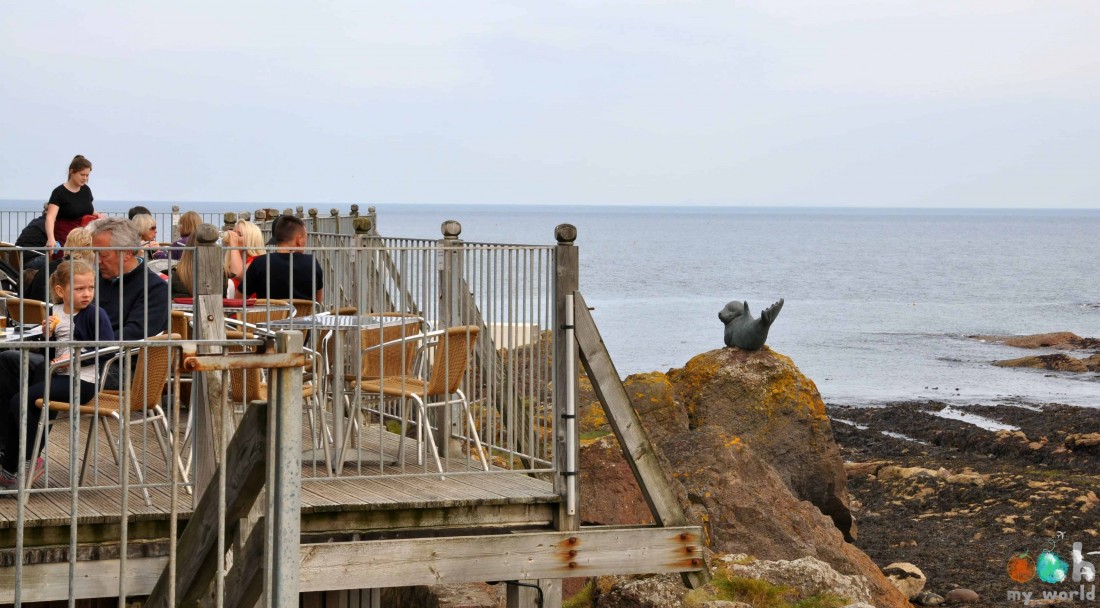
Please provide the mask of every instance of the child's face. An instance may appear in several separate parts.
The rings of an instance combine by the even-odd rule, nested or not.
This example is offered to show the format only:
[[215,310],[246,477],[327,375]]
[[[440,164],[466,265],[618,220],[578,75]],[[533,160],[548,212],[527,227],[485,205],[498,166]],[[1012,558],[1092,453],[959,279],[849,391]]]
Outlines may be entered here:
[[68,304],[74,313],[84,309],[91,303],[94,298],[95,290],[95,275],[92,273],[75,274],[72,278],[71,291],[70,290],[70,285],[59,285],[55,286],[55,292],[60,299]]

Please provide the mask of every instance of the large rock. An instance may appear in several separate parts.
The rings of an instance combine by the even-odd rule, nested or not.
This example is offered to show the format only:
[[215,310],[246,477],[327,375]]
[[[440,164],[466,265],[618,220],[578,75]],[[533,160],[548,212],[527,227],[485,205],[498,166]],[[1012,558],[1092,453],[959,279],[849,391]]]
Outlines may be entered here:
[[1000,367],[1015,368],[1030,368],[1056,371],[1083,372],[1090,371],[1084,359],[1078,359],[1062,353],[1056,353],[1047,355],[1030,356],[1012,359],[994,361],[993,365]]
[[731,573],[741,577],[761,579],[774,585],[795,588],[802,598],[825,593],[831,593],[846,599],[851,602],[871,602],[871,594],[866,577],[855,575],[843,575],[837,572],[826,563],[812,557],[805,557],[794,560],[758,561],[747,564],[729,566]]
[[683,369],[671,370],[668,375],[675,396],[687,413],[689,428],[714,427],[750,445],[755,453],[771,465],[799,499],[809,501],[830,518],[849,541],[855,537],[854,522],[850,508],[845,469],[822,399],[813,381],[801,373],[790,359],[766,347],[755,352],[731,348],[715,350],[693,357]]
[[907,562],[895,562],[882,569],[887,578],[909,599],[916,600],[921,594],[927,581],[926,575],[916,566]]
[[1053,333],[1036,334],[1020,336],[1004,336],[982,335],[970,336],[973,338],[985,341],[1001,343],[1012,347],[1033,349],[1038,348],[1054,348],[1064,350],[1089,349],[1100,348],[1100,339],[1094,338],[1085,338],[1070,332],[1051,332]]
[[[838,526],[808,499],[815,495],[826,507],[843,505],[850,522],[843,465],[815,386],[786,358],[766,348],[751,353],[725,349],[697,356],[682,370],[629,377],[625,386],[690,521],[702,525],[708,546],[716,552],[749,554],[764,560],[795,560],[809,556],[827,563],[839,574],[865,577],[872,602],[877,606],[907,608],[908,602],[865,554],[846,541]],[[635,485],[612,436],[581,446],[581,520],[592,523],[647,523],[649,516]],[[786,437],[787,446],[775,438]],[[750,412],[733,412],[738,407]]]

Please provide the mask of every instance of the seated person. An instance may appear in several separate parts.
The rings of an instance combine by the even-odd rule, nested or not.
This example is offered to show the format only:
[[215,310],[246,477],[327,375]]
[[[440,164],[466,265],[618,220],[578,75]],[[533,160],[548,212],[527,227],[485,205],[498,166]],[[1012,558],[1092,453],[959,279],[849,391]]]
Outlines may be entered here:
[[[172,298],[190,298],[194,296],[195,261],[196,248],[183,249],[183,255],[177,264],[172,267],[170,284]],[[229,283],[228,278],[223,275],[222,293],[226,293]]]
[[141,214],[152,215],[152,212],[148,208],[144,206],[139,205],[130,208],[127,215],[128,219],[132,221],[137,215]]
[[225,263],[225,271],[232,283],[234,292],[239,292],[245,271],[254,259],[266,253],[263,234],[255,224],[247,220],[239,220],[231,231],[225,235],[226,256]]
[[92,243],[96,248],[100,277],[96,295],[98,305],[106,311],[116,336],[123,340],[139,340],[165,332],[168,328],[170,314],[169,285],[156,272],[149,270],[135,254],[140,245],[140,237],[130,221],[119,218],[104,218],[93,224]]
[[140,257],[146,257],[147,254],[150,259],[164,259],[168,258],[168,252],[161,249],[157,238],[157,223],[154,217],[149,214],[138,214],[131,220],[141,239],[141,250],[136,254]]
[[[93,303],[96,281],[96,272],[90,263],[80,258],[63,261],[51,276],[50,289],[55,304],[43,330],[49,341],[114,340],[114,335],[107,314]],[[73,384],[70,373],[57,373],[51,378],[44,378],[37,382],[31,380],[25,400],[20,400],[18,393],[8,396],[0,417],[0,489],[10,489],[17,484],[17,468],[21,461],[19,448],[19,422],[22,404],[26,404],[26,445],[23,451],[32,483],[39,478],[44,470],[42,459],[31,453],[42,410],[34,405],[36,400],[69,401]],[[76,404],[86,403],[96,395],[97,365],[92,360],[79,368],[78,395],[72,402]],[[69,348],[59,348],[50,353],[53,364],[69,358]],[[58,412],[49,411],[52,420]],[[33,459],[36,463],[33,468],[28,465]]]
[[301,219],[293,216],[281,216],[276,224],[273,236],[276,242],[276,251],[254,259],[245,272],[241,292],[244,296],[271,299],[303,299],[321,302],[323,297],[323,270],[312,255],[304,253],[307,242],[307,230]]
[[50,261],[45,269],[38,272],[23,290],[22,297],[45,302],[50,301],[51,293],[49,287],[51,283],[51,276],[62,262],[68,259],[82,259],[91,265],[95,263],[95,253],[89,249],[77,250],[73,248],[83,248],[92,246],[91,233],[86,227],[77,227],[70,232],[67,238],[65,247],[62,249],[63,257]]
[[173,250],[169,253],[172,260],[179,260],[184,252],[181,248],[187,246],[188,240],[197,228],[197,227],[203,223],[200,215],[196,212],[192,211],[188,211],[181,215],[178,224],[180,238],[172,243]]

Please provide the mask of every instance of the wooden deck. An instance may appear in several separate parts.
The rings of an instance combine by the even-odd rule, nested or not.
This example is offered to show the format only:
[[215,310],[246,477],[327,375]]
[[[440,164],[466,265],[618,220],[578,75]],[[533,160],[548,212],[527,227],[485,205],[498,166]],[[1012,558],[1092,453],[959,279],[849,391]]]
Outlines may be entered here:
[[[434,468],[416,464],[415,442],[406,440],[404,467],[388,466],[379,473],[377,452],[363,450],[363,463],[348,461],[339,477],[327,475],[323,463],[314,464],[309,456],[303,461],[301,501],[303,541],[369,537],[416,529],[418,534],[439,533],[441,529],[466,530],[481,526],[529,528],[548,525],[559,500],[550,482],[493,466],[487,474],[477,462],[453,458],[445,464],[448,474],[443,478]],[[169,521],[173,508],[173,493],[164,461],[151,431],[146,442],[138,426],[132,434],[145,472],[153,505],[147,505],[133,472],[124,516],[118,469],[101,434],[95,471],[74,494],[70,486],[68,421],[58,421],[49,435],[48,472],[28,494],[23,519],[25,548],[68,545],[74,522],[78,544],[118,543],[121,522],[128,522],[127,538],[132,543],[165,541],[169,536]],[[0,494],[0,547],[15,547],[19,504],[13,492]],[[192,513],[192,498],[183,485],[175,486],[176,511],[181,529]],[[383,433],[383,451],[393,460],[398,450],[397,435]],[[0,566],[11,565],[11,549],[0,551]],[[82,453],[87,425],[83,423],[78,448]],[[371,435],[377,442],[378,430]]]

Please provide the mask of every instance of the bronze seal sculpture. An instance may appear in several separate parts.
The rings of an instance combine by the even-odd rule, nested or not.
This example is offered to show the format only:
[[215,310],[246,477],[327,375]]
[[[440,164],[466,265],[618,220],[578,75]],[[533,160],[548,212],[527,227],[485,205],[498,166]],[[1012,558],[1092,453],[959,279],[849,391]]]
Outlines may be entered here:
[[759,319],[752,318],[747,301],[730,301],[718,314],[719,318],[725,325],[725,344],[729,347],[737,347],[744,350],[757,350],[764,346],[770,327],[782,308],[784,301],[782,298],[769,307],[762,311]]

